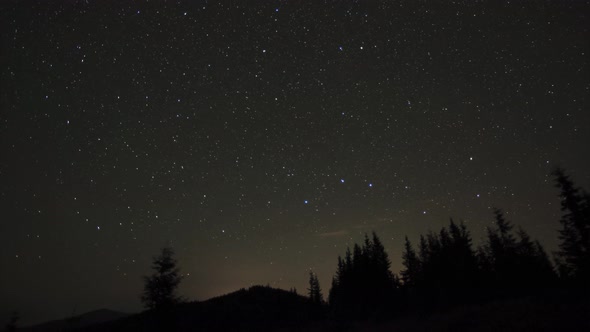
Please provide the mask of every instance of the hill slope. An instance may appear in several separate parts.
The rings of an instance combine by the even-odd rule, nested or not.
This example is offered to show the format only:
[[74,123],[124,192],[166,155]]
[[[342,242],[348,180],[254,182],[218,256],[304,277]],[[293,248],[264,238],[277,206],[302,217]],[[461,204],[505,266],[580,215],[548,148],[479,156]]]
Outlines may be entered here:
[[145,312],[116,321],[87,327],[79,331],[162,331],[166,330],[191,331],[197,329],[201,331],[226,331],[230,330],[249,331],[267,331],[285,328],[295,328],[305,325],[310,321],[311,313],[307,298],[288,291],[262,286],[254,286],[248,289],[242,289],[232,293],[200,302],[194,302],[182,304],[172,313],[165,317],[156,317],[149,312]]
[[45,332],[60,331],[78,329],[94,325],[113,321],[128,316],[128,314],[107,309],[100,309],[69,318],[59,320],[55,320],[28,327],[19,328],[19,331],[28,332]]

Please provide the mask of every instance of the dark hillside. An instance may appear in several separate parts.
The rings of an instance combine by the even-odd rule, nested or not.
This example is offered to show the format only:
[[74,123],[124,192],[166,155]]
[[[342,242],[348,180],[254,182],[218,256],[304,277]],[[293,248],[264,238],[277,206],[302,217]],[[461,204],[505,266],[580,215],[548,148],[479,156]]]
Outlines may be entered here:
[[182,304],[169,316],[161,319],[148,312],[137,314],[118,321],[94,326],[78,330],[79,331],[150,331],[166,330],[187,331],[229,331],[235,330],[244,331],[268,331],[286,328],[298,328],[310,322],[310,314],[307,298],[293,292],[262,286],[254,286],[247,289],[242,289],[232,293],[201,302],[194,302]]
[[391,322],[382,324],[360,323],[343,330],[352,331],[369,331],[426,332],[474,331],[481,332],[504,331],[508,332],[513,331],[590,331],[590,320],[587,315],[590,311],[590,302],[570,297],[552,296],[542,298],[530,297],[517,299],[501,300],[483,304],[458,307],[423,316],[419,315],[404,317]]
[[151,316],[144,313],[128,317],[118,321],[75,330],[96,332],[117,331],[302,331],[346,331],[353,332],[378,331],[419,332],[481,331],[590,331],[590,320],[586,317],[590,310],[590,302],[583,299],[556,293],[552,295],[501,300],[483,304],[460,306],[442,310],[429,314],[418,314],[406,316],[387,322],[364,321],[360,322],[341,322],[330,320],[314,321],[309,318],[308,309],[305,298],[286,291],[264,287],[256,286],[202,302],[189,303],[181,306],[174,316],[176,320],[174,324],[160,328]]
[[113,321],[129,316],[129,314],[106,309],[100,309],[66,319],[51,321],[29,327],[18,329],[18,331],[27,332],[42,332],[65,331],[82,328],[90,326]]

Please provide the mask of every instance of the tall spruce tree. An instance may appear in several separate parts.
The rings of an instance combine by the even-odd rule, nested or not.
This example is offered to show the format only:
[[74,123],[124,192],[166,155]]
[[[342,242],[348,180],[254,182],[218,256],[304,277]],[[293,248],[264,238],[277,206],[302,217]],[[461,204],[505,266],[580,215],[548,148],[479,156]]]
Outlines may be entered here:
[[532,289],[535,292],[542,288],[552,287],[555,280],[555,273],[552,265],[546,253],[541,245],[538,241],[533,241],[527,233],[522,228],[518,228],[517,235],[519,239],[516,246],[517,264],[514,274],[514,278],[518,287],[522,290]]
[[411,288],[417,286],[418,282],[418,278],[420,267],[420,261],[407,236],[405,236],[404,250],[402,254],[402,263],[404,268],[401,272],[401,278],[404,286]]
[[495,227],[487,229],[487,242],[484,249],[490,263],[492,278],[492,286],[503,291],[509,288],[514,288],[517,279],[515,274],[518,269],[518,257],[516,251],[517,242],[512,233],[513,225],[504,216],[504,212],[499,208],[494,209]]
[[560,189],[561,207],[563,214],[560,220],[562,227],[560,231],[560,249],[557,253],[559,269],[561,276],[575,285],[585,285],[587,288],[590,284],[590,197],[587,192],[575,186],[573,182],[563,169],[558,168],[551,174],[555,177],[556,187]]
[[322,304],[324,300],[319,281],[316,274],[311,271],[309,273],[309,283],[308,294],[310,302],[315,305],[320,305]]

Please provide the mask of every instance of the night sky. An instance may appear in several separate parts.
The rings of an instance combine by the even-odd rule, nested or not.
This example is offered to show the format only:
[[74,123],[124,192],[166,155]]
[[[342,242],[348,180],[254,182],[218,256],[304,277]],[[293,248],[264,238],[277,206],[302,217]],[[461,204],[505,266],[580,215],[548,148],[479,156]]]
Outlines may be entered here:
[[179,292],[190,300],[201,300],[260,283],[305,293],[309,268],[318,274],[324,293],[328,291],[338,255],[368,232],[376,231],[386,246],[394,272],[399,272],[404,235],[416,242],[420,233],[439,229],[452,218],[465,221],[477,245],[493,222],[492,207],[504,208],[509,219],[540,240],[549,252],[556,250],[560,200],[549,173],[555,166],[563,166],[579,185],[590,188],[590,128],[589,1],[408,1],[154,1],[71,1],[3,1],[0,5],[0,246],[0,318],[18,309],[22,325],[102,308],[134,312],[141,310],[139,296],[153,256],[168,242],[175,248],[184,279]]

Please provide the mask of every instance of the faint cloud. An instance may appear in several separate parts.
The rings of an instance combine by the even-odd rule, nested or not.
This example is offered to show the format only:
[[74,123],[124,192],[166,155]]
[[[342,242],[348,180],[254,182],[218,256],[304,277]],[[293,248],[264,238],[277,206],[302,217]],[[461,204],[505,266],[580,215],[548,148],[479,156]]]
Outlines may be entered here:
[[359,224],[351,226],[355,229],[361,230],[363,229],[374,228],[375,225],[373,224]]
[[346,230],[339,230],[337,231],[320,233],[315,235],[315,236],[323,238],[339,237],[346,236],[349,232]]
[[364,230],[368,229],[370,230],[374,230],[384,225],[391,223],[392,219],[390,218],[379,218],[371,222],[367,221],[363,221],[362,223],[358,224],[352,226],[352,228],[359,230]]

